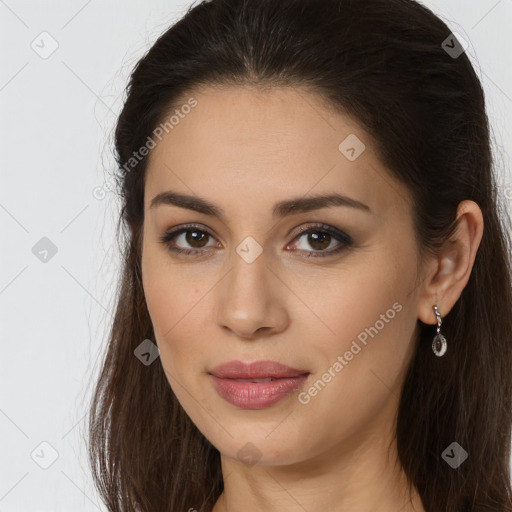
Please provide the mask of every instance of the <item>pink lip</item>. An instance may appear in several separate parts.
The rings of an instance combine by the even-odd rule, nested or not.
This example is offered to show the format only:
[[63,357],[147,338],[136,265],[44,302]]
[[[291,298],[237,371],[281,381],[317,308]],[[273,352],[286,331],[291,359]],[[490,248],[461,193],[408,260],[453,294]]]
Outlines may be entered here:
[[270,377],[274,378],[295,377],[309,373],[307,370],[293,368],[274,361],[261,360],[250,363],[246,363],[236,360],[234,360],[217,366],[212,370],[209,373],[217,377],[223,378],[240,379],[263,378]]
[[[261,409],[269,406],[279,401],[301,386],[307,378],[310,372],[289,367],[273,361],[259,361],[247,364],[240,361],[231,361],[216,367],[210,372],[216,390],[220,396],[233,405],[245,409]],[[251,382],[251,379],[261,379],[270,378],[276,379],[268,382]]]

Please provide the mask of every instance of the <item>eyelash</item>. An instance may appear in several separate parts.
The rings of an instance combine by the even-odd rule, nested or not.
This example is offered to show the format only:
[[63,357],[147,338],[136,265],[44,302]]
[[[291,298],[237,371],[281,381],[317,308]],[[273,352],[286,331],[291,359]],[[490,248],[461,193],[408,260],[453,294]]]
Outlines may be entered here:
[[[293,240],[299,239],[306,234],[313,233],[326,233],[340,242],[342,242],[341,246],[336,249],[327,251],[305,251],[310,253],[308,257],[328,257],[339,253],[353,244],[351,237],[337,229],[321,223],[300,230]],[[209,250],[207,249],[184,249],[175,247],[170,244],[172,240],[181,234],[191,231],[197,231],[204,233],[213,238],[212,234],[196,225],[187,225],[173,231],[167,232],[160,238],[160,242],[165,245],[168,250],[174,253],[196,256]],[[304,251],[300,249],[299,252]]]

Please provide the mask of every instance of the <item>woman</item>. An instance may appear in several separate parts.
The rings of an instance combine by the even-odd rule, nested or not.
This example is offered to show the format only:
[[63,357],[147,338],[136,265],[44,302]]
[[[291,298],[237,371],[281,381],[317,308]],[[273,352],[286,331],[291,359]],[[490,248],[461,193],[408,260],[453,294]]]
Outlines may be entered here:
[[115,134],[122,221],[127,235],[120,293],[106,356],[91,408],[90,453],[95,480],[109,511],[234,511],[439,512],[512,511],[509,465],[512,379],[511,362],[512,307],[509,224],[496,189],[483,91],[461,41],[431,11],[413,0],[214,0],[191,7],[184,17],[160,37],[134,69]]

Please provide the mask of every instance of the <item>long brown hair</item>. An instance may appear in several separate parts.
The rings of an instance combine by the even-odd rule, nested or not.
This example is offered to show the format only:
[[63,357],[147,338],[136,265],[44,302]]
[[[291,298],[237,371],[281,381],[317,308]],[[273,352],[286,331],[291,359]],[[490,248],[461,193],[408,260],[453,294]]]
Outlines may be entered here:
[[[210,511],[223,489],[219,451],[207,441],[186,414],[171,389],[160,362],[145,366],[133,354],[143,340],[156,340],[145,301],[141,277],[141,239],[144,216],[144,188],[147,159],[130,160],[186,94],[201,85],[305,86],[316,93],[340,112],[352,116],[372,135],[382,162],[407,186],[414,201],[414,222],[421,254],[434,254],[454,230],[458,203],[466,199],[476,201],[484,215],[484,233],[468,284],[442,325],[451,348],[443,358],[433,358],[429,347],[436,327],[420,323],[420,336],[405,379],[399,404],[396,432],[399,459],[411,483],[417,487],[427,512],[512,512],[510,452],[512,373],[512,299],[510,219],[497,190],[483,90],[472,65],[445,23],[415,0],[208,0],[189,8],[184,17],[162,34],[136,66],[129,81],[126,99],[115,130],[116,178],[122,203],[118,227],[123,227],[122,266],[115,315],[90,410],[89,451],[94,480],[109,511],[177,512],[190,510]],[[454,441],[465,449],[469,458],[455,470],[442,459],[442,452]]]

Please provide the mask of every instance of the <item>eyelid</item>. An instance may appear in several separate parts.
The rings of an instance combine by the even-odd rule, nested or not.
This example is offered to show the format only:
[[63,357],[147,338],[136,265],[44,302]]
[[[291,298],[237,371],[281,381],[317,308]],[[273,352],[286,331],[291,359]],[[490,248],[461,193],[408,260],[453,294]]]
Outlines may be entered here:
[[305,227],[301,227],[294,237],[293,240],[305,233],[316,230],[326,232],[331,235],[337,237],[344,239],[348,242],[351,242],[351,237],[345,233],[341,230],[332,226],[322,223],[314,223],[312,224],[308,223]]

